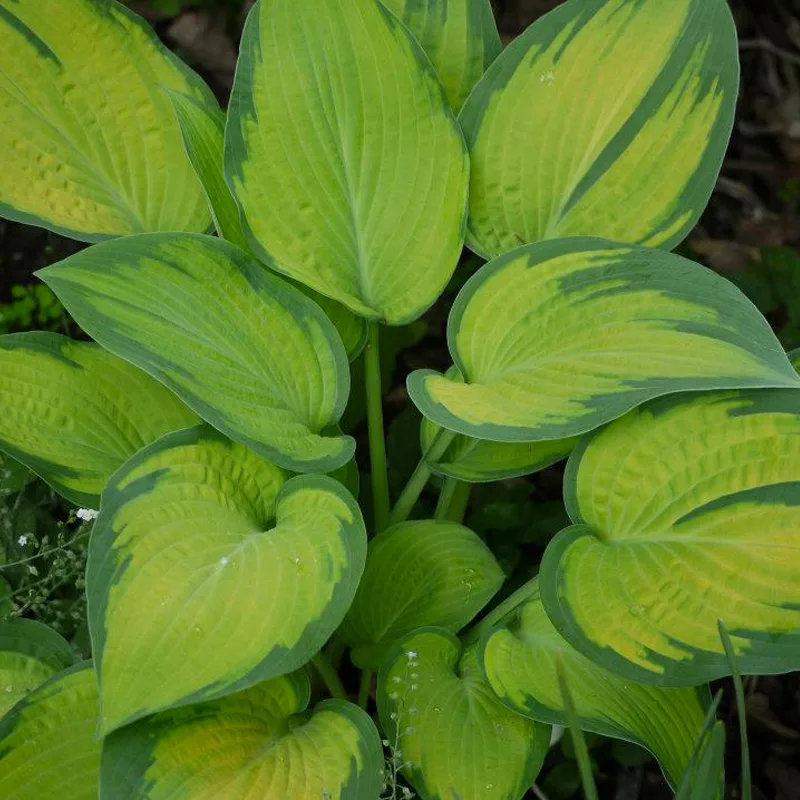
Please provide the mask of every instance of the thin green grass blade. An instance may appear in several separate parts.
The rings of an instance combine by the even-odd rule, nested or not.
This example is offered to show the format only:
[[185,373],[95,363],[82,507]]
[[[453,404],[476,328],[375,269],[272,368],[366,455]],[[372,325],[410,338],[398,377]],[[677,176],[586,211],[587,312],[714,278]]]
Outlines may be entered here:
[[731,640],[722,620],[718,620],[718,627],[720,636],[730,668],[734,685],[739,725],[741,753],[741,794],[742,800],[752,800],[752,787],[745,699],[741,675]]

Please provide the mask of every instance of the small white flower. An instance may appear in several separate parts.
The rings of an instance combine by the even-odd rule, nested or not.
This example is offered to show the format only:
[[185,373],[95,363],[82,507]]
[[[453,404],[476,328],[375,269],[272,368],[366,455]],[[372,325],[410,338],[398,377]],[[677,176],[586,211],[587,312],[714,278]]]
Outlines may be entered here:
[[416,651],[410,650],[405,653],[405,654],[409,661],[413,661],[417,658],[418,654]]
[[24,535],[20,536],[18,540],[18,544],[21,546],[26,546],[28,542],[28,537],[25,533]]
[[96,519],[99,515],[99,511],[93,509],[79,508],[76,513],[77,518],[86,521],[91,521]]

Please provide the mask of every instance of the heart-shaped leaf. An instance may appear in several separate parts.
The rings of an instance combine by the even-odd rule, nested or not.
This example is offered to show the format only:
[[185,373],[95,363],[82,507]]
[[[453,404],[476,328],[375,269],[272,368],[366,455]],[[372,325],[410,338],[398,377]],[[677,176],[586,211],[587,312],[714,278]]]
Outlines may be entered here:
[[548,546],[542,564],[541,593],[548,614],[563,636],[597,663],[624,677],[661,685],[693,685],[731,673],[718,632],[718,621],[725,623],[741,672],[772,673],[800,669],[800,524],[800,392],[793,390],[706,393],[657,400],[632,412],[581,443],[571,457],[565,479],[565,497],[573,526],[561,532]]
[[[577,437],[558,440],[548,440],[529,442],[498,442],[457,434],[441,456],[435,459],[425,457],[432,472],[442,476],[473,483],[494,481],[527,475],[545,468],[567,457],[577,441]],[[430,453],[441,428],[423,416],[420,429],[421,449],[423,453]],[[456,368],[452,368],[445,373],[445,377],[462,382]]]
[[724,0],[570,0],[533,24],[499,56],[470,96],[459,117],[469,147],[472,167],[467,244],[488,259],[524,243],[576,235],[593,235],[671,249],[689,232],[703,211],[715,183],[731,131],[738,88],[738,58],[735,26]]
[[149,231],[206,231],[211,221],[201,188],[183,149],[166,89],[186,93],[203,105],[216,103],[202,80],[164,47],[146,23],[115,0],[38,0],[31,2],[0,0],[0,117],[0,149],[6,154],[0,181],[0,216],[40,226],[86,241]]
[[412,399],[425,416],[440,426],[473,437],[507,442],[564,439],[600,426],[653,397],[695,389],[800,386],[800,381],[770,328],[753,304],[734,286],[706,268],[671,254],[594,239],[581,238],[524,246],[487,264],[468,281],[455,300],[448,324],[448,344],[455,363],[466,383],[425,369],[410,374],[407,386]]
[[538,774],[549,746],[550,728],[511,711],[500,702],[479,671],[474,646],[462,652],[461,644],[453,634],[441,628],[424,628],[416,631],[396,644],[380,671],[377,697],[381,721],[404,772],[423,800],[521,800]]
[[348,437],[320,434],[339,420],[349,394],[349,369],[344,347],[332,324],[315,303],[246,256],[243,251],[214,237],[186,234],[147,234],[98,244],[36,274],[52,288],[83,329],[106,348],[142,368],[175,392],[207,422],[280,466],[300,472],[333,470],[351,459],[355,442]]
[[261,683],[241,692],[208,702],[165,711],[115,732],[106,739],[103,752],[100,800],[163,800],[174,797],[190,797],[194,800],[243,800],[257,797],[261,800],[324,800],[377,800],[382,784],[383,755],[379,735],[370,717],[355,705],[341,700],[326,700],[317,705],[313,712],[305,712],[310,695],[308,678],[303,671]]
[[352,648],[351,658],[361,668],[377,670],[394,641],[423,625],[439,626],[456,633],[488,603],[503,582],[503,572],[489,549],[476,534],[464,526],[448,521],[424,520],[398,524],[382,532],[369,543],[366,569],[355,599],[342,627],[341,636]]
[[74,654],[68,643],[57,632],[42,624],[29,619],[13,618],[0,622],[0,718],[4,715],[12,706],[56,673],[73,664]]
[[209,428],[201,427],[166,436],[131,459],[112,478],[104,494],[90,545],[87,584],[90,629],[102,696],[102,729],[106,732],[157,710],[218,697],[298,668],[315,654],[340,623],[353,598],[366,558],[366,533],[358,506],[341,484],[327,476],[300,476],[287,481],[284,472]]
[[463,138],[428,59],[403,24],[376,0],[259,0],[250,13],[245,28],[226,129],[226,176],[239,204],[252,249],[288,275],[366,317],[400,325],[418,318],[435,300],[451,278],[462,249],[466,214],[468,163]]
[[383,0],[384,4],[402,20],[414,35],[430,59],[444,88],[452,110],[458,111],[475,85],[500,52],[502,47],[491,5],[490,0]]
[[197,424],[198,417],[170,392],[148,375],[93,343],[79,342],[54,333],[32,332],[0,336],[0,448],[25,464],[61,494],[78,505],[97,508],[101,490],[113,472],[128,458],[140,449],[166,433]]
[[0,797],[9,800],[97,800],[101,742],[96,737],[98,702],[96,681],[90,663],[82,663],[56,675],[15,705],[0,721]]
[[561,637],[546,616],[535,578],[524,601],[501,621],[502,627],[496,627],[483,637],[481,658],[484,672],[492,689],[507,706],[517,712],[547,723],[566,725],[567,719],[558,678],[557,665],[561,661],[581,729],[634,742],[650,750],[658,759],[667,778],[673,786],[677,785],[692,756],[697,738],[703,726],[708,697],[707,689],[665,689],[638,684],[603,669],[578,652]]
[[[180,126],[185,147],[206,194],[219,235],[244,250],[250,249],[241,225],[238,207],[225,181],[223,170],[223,146],[225,115],[219,108],[201,104],[189,96],[172,93],[171,97]],[[325,312],[340,334],[351,361],[359,354],[365,345],[367,332],[365,320],[335,301],[310,289],[299,283],[298,288],[312,298]]]

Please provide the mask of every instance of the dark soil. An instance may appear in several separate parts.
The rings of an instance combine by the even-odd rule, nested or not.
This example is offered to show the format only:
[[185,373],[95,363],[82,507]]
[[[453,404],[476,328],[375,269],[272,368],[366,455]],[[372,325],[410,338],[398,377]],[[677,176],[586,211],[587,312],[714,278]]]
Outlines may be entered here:
[[[800,345],[800,154],[800,2],[796,0],[732,0],[741,42],[742,86],[736,126],[714,197],[683,250],[739,283],[766,312],[787,347]],[[800,674],[745,678],[754,797],[769,800],[800,800]],[[224,103],[232,81],[238,37],[247,4],[238,0],[184,0],[184,11],[164,13],[153,8],[165,3],[128,2],[146,16],[166,42],[204,75]],[[404,388],[405,374],[419,366],[446,367],[449,362],[444,335],[447,301],[428,315],[424,324],[397,339],[398,348],[415,342],[396,357],[387,402],[393,427],[389,442],[415,441],[416,432],[407,433],[411,419]],[[45,231],[0,220],[0,304],[9,301],[11,285],[30,283],[33,271],[73,253],[83,245]],[[524,561],[536,563],[543,541],[560,523],[559,511],[561,472],[557,467],[526,480],[510,482],[501,490],[511,497],[531,498],[540,513],[534,524],[537,533],[508,546],[508,566]],[[626,767],[608,742],[591,750],[598,765],[601,797],[617,800],[657,800],[670,796],[653,762]],[[503,41],[509,41],[535,19],[558,4],[556,0],[494,0]],[[728,798],[738,798],[739,747],[738,729],[731,685],[722,680],[725,696],[720,714],[728,724]],[[550,800],[569,796],[569,761],[560,748],[554,748],[538,781]],[[417,455],[408,446],[399,447],[393,463],[395,482],[401,482]],[[476,492],[476,507],[495,502],[498,494],[482,489]],[[466,259],[449,292],[475,268],[474,260]],[[478,509],[470,525],[487,530]],[[781,268],[773,267],[779,254]],[[362,433],[355,418],[356,434]]]

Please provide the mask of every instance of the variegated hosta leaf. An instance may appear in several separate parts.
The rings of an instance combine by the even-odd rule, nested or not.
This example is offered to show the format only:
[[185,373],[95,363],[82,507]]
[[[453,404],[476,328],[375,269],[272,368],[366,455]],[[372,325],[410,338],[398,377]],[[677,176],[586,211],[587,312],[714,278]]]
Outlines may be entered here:
[[488,259],[527,242],[578,235],[594,235],[668,249],[678,243],[697,221],[712,191],[731,131],[738,88],[738,62],[735,26],[724,0],[570,0],[532,24],[491,66],[466,103],[459,118],[469,147],[472,167],[467,245]]
[[669,253],[586,237],[524,246],[487,264],[470,279],[458,295],[449,318],[448,341],[452,357],[466,383],[425,369],[410,374],[408,382],[410,397],[425,416],[436,424],[462,434],[495,441],[532,441],[562,439],[594,429],[653,397],[693,389],[800,386],[800,381],[766,321],[738,288],[704,267]]
[[[185,147],[205,191],[219,236],[247,251],[250,247],[241,226],[238,207],[225,181],[223,170],[223,146],[225,115],[218,107],[208,107],[187,96],[173,93],[171,97],[180,126]],[[298,288],[314,300],[330,318],[340,335],[351,360],[361,352],[366,341],[367,330],[365,321],[337,302],[300,284]]]
[[504,578],[503,572],[490,550],[474,532],[452,521],[423,520],[398,524],[382,532],[370,541],[365,572],[354,601],[341,630],[342,639],[352,647],[351,658],[361,668],[377,670],[394,641],[420,626],[435,625],[456,632],[469,622],[497,592]]
[[0,0],[0,118],[0,148],[4,153],[4,167],[0,176],[0,216],[40,226],[83,240],[94,241],[112,236],[152,231],[205,231],[211,222],[200,186],[183,149],[166,89],[186,93],[203,105],[216,102],[202,80],[164,47],[143,20],[113,0]]
[[384,4],[407,25],[429,57],[445,90],[449,102],[454,111],[458,111],[475,85],[500,52],[502,47],[491,5],[490,0],[383,0]]
[[666,685],[694,685],[731,672],[718,632],[718,620],[727,628],[742,672],[776,673],[800,668],[800,521],[800,392],[793,390],[706,393],[661,399],[636,410],[581,443],[572,455],[565,480],[565,496],[573,526],[561,532],[549,545],[542,564],[541,592],[547,612],[564,637],[598,663],[625,677]]
[[102,741],[96,738],[98,707],[97,685],[90,663],[83,663],[54,676],[14,706],[0,721],[0,796],[5,800],[97,800]]
[[300,472],[334,470],[352,457],[355,443],[348,437],[321,433],[339,420],[349,395],[349,369],[344,347],[332,324],[315,303],[260,266],[239,249],[215,237],[187,234],[147,234],[98,244],[36,274],[50,286],[84,330],[106,348],[142,368],[170,388],[207,422],[280,466]]
[[251,246],[279,270],[343,304],[359,315],[401,325],[419,317],[436,299],[451,277],[463,246],[469,165],[463,139],[428,59],[405,27],[377,0],[260,0],[250,13],[244,32],[226,131],[226,176],[239,204]]
[[403,771],[423,800],[521,800],[539,773],[549,745],[550,728],[509,710],[498,699],[479,671],[474,646],[463,652],[459,641],[451,632],[440,628],[423,628],[414,632],[396,644],[380,671],[377,698],[381,721],[388,737],[402,753]]
[[176,397],[148,375],[93,343],[79,342],[54,333],[31,332],[0,336],[0,448],[25,464],[67,498],[79,505],[97,508],[101,490],[113,472],[135,452],[166,433],[197,424],[198,417]]
[[217,104],[203,103],[188,95],[170,91],[169,95],[178,122],[185,150],[204,191],[216,230],[220,236],[244,250],[248,249],[247,241],[242,229],[237,205],[225,181],[223,170],[223,144],[226,115]]
[[578,652],[561,637],[546,616],[535,579],[526,600],[503,620],[502,625],[484,636],[481,656],[485,675],[492,689],[510,709],[543,722],[564,725],[568,724],[558,680],[557,663],[561,659],[581,728],[605,735],[635,742],[650,750],[658,759],[667,778],[675,787],[691,758],[697,738],[703,726],[708,697],[707,689],[665,689],[638,684],[605,670]]
[[200,800],[243,800],[256,797],[260,800],[376,800],[381,789],[383,760],[380,738],[371,719],[359,708],[342,700],[325,700],[310,713],[304,713],[309,701],[309,682],[304,672],[298,672],[262,683],[241,692],[208,702],[165,711],[115,732],[106,739],[103,751],[100,800],[166,800],[179,797]]
[[[442,476],[473,483],[494,481],[531,474],[566,458],[577,441],[576,437],[559,440],[548,440],[529,442],[498,442],[457,434],[442,456],[436,460],[427,462],[432,471]],[[438,433],[442,429],[423,416],[421,423],[421,448],[423,453],[428,453]],[[451,367],[445,374],[447,378],[462,382],[455,367]]]
[[12,706],[56,673],[74,663],[74,655],[70,646],[60,635],[50,628],[33,620],[14,618],[0,622],[0,718],[4,715]]
[[366,558],[366,533],[358,506],[340,483],[327,476],[302,476],[286,481],[286,473],[205,426],[166,436],[130,459],[108,484],[91,540],[87,578],[90,629],[103,701],[102,729],[107,732],[157,710],[218,697],[298,668],[313,656],[339,625],[354,595]]

